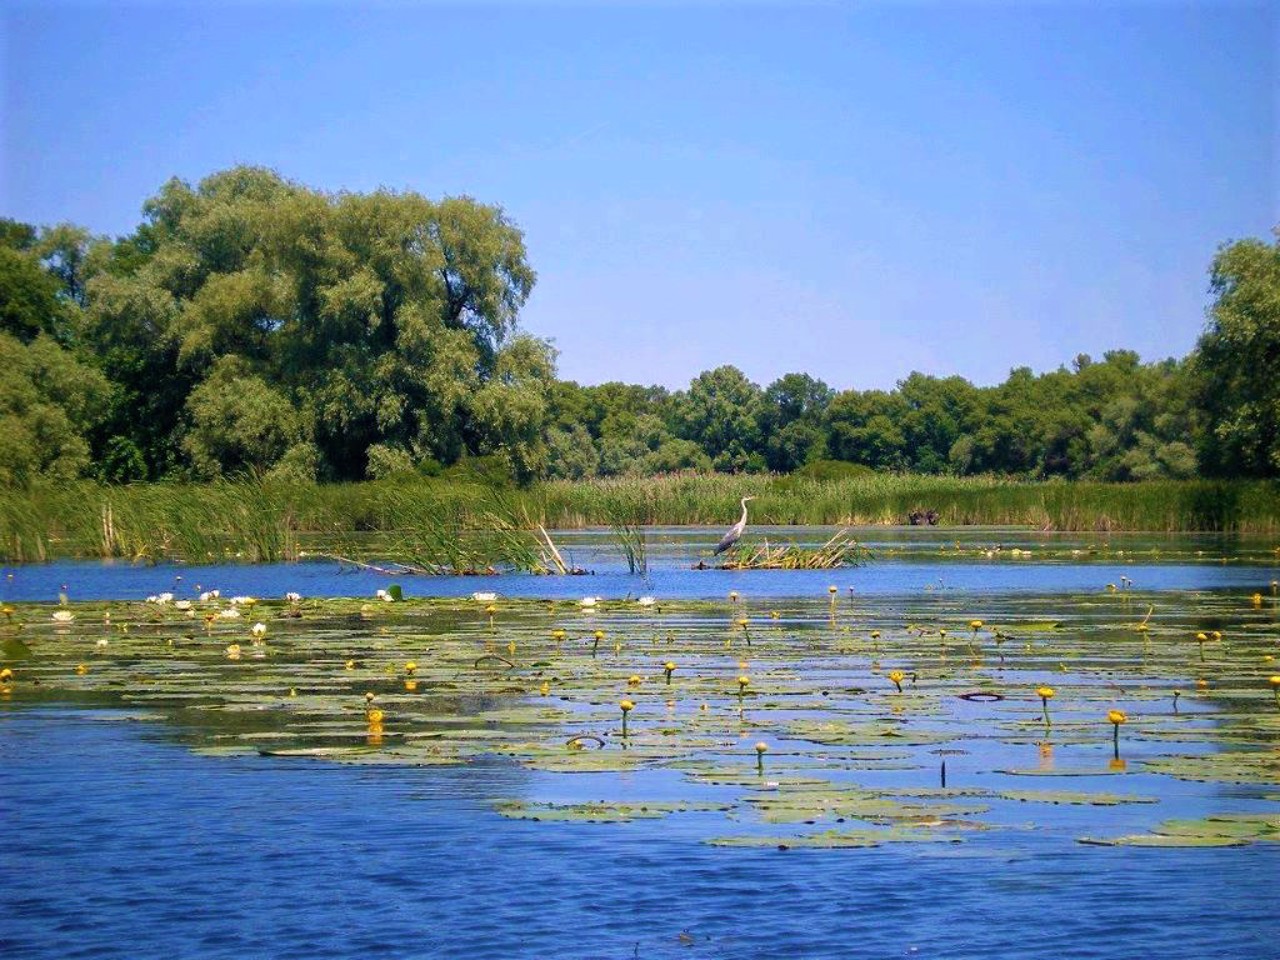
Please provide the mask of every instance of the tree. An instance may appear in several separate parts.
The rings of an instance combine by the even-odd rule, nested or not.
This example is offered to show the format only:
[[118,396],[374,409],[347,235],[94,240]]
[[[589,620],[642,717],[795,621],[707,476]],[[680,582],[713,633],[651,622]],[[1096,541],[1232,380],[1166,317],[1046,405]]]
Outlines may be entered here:
[[699,444],[718,470],[740,472],[752,465],[752,455],[762,464],[759,454],[759,419],[763,400],[760,388],[735,367],[726,365],[701,374],[692,381],[688,392],[677,400],[679,436]]
[[586,428],[577,424],[570,430],[554,427],[549,430],[547,438],[548,460],[548,477],[577,480],[594,477],[599,469],[600,457]]
[[1210,288],[1215,297],[1209,313],[1209,326],[1199,341],[1196,362],[1201,400],[1209,422],[1201,452],[1207,469],[1217,474],[1280,477],[1280,228],[1276,228],[1274,244],[1251,238],[1226,245],[1217,252],[1210,271]]
[[259,469],[286,458],[292,471],[305,471],[309,462],[326,478],[355,479],[394,468],[400,454],[414,464],[499,453],[521,478],[541,470],[547,387],[554,375],[554,354],[547,345],[514,335],[517,316],[534,283],[520,232],[499,209],[461,196],[434,202],[416,193],[328,194],[306,188],[259,167],[235,167],[191,184],[171,179],[144,207],[146,221],[132,237],[76,258],[83,238],[67,227],[49,241],[58,268],[84,287],[89,321],[86,329],[106,371],[120,383],[124,406],[113,418],[114,435],[126,437],[157,476],[186,465],[202,475],[228,470]]
[[233,355],[219,358],[211,375],[192,392],[188,405],[192,424],[182,443],[200,477],[211,479],[243,473],[261,474],[269,470],[295,445],[306,441],[302,418],[287,397],[252,373],[246,361]]
[[62,327],[63,308],[58,298],[58,281],[41,267],[33,256],[7,246],[0,246],[0,330],[29,343],[42,333],[54,333]]
[[90,464],[90,449],[87,437],[100,416],[111,386],[99,373],[79,362],[49,336],[42,334],[27,345],[8,333],[0,332],[0,353],[6,360],[0,367],[0,486],[26,486],[42,478],[64,482],[84,475]]
[[760,428],[766,461],[770,469],[779,472],[789,472],[809,462],[824,458],[828,454],[823,419],[834,393],[826,384],[805,374],[789,373],[771,384],[764,392],[760,420]]
[[862,392],[850,390],[839,393],[833,399],[827,411],[828,443],[831,452],[837,459],[881,470],[902,470],[907,466],[906,440],[899,425],[906,413],[906,406],[899,394],[876,390]]

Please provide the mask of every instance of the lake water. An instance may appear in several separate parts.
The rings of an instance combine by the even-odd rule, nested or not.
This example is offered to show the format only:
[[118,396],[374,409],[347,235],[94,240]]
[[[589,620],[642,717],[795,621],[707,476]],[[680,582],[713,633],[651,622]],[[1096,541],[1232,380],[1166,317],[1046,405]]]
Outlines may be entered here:
[[[497,816],[494,799],[566,800],[586,796],[668,797],[688,793],[676,771],[553,774],[494,757],[451,767],[359,766],[257,755],[214,757],[191,751],[180,728],[130,721],[130,712],[0,698],[1,954],[8,958],[335,957],[584,958],[1091,958],[1275,958],[1272,893],[1280,878],[1280,844],[1200,849],[1099,848],[1075,842],[1099,821],[1097,808],[1011,807],[997,814],[1005,831],[967,835],[964,844],[892,844],[870,849],[816,850],[708,846],[724,815],[707,812],[613,824],[531,822]],[[722,597],[733,588],[752,598],[823,598],[830,583],[891,610],[899,598],[996,601],[1053,594],[1098,593],[1127,576],[1143,595],[1266,592],[1277,573],[1273,543],[1212,538],[1055,538],[1015,531],[965,532],[907,531],[879,535],[872,564],[831,573],[694,571],[696,531],[656,534],[648,578],[627,575],[598,534],[563,538],[577,561],[599,571],[590,578],[400,578],[408,596],[461,596],[487,589],[512,597]],[[167,589],[186,596],[202,588],[273,597],[292,589],[307,596],[369,596],[389,579],[321,562],[265,567],[152,567],[65,563],[6,570],[5,601],[54,601],[64,583],[74,600],[139,598]],[[1123,776],[1126,792],[1164,791],[1174,816],[1275,810],[1266,787],[1187,783],[1141,773]],[[1107,811],[1111,833],[1140,828],[1151,816],[1138,806]],[[953,760],[953,776],[982,783],[977,754]],[[1064,748],[1106,759],[1110,745],[1071,744]],[[1014,753],[1028,748],[989,740],[981,749]],[[1133,744],[1137,757],[1163,748],[1154,742]]]
[[[216,587],[226,595],[239,594],[278,598],[291,591],[307,596],[369,596],[395,579],[409,596],[459,597],[486,590],[510,597],[573,598],[590,595],[613,599],[648,594],[669,598],[716,598],[734,590],[757,597],[819,596],[831,585],[869,595],[913,594],[926,590],[998,593],[1090,592],[1127,577],[1141,590],[1194,590],[1222,588],[1265,589],[1280,573],[1280,559],[1274,538],[1230,535],[1044,534],[1015,529],[867,528],[859,541],[873,553],[865,566],[829,571],[739,571],[691,569],[698,561],[714,562],[709,553],[718,531],[689,528],[655,528],[649,532],[648,572],[630,575],[607,531],[566,531],[553,534],[568,562],[594,572],[591,576],[539,577],[520,574],[456,577],[392,577],[325,560],[275,565],[193,564],[136,565],[124,562],[67,562],[6,568],[0,587],[0,601],[56,601],[64,585],[72,599],[139,599],[168,590],[181,598]],[[836,531],[832,528],[758,528],[751,537],[818,546]]]
[[539,775],[500,763],[445,769],[365,769],[254,758],[229,762],[194,755],[142,728],[85,711],[0,711],[0,751],[5,869],[0,879],[5,915],[0,947],[8,958],[341,957],[577,958],[786,957],[1266,958],[1276,956],[1271,900],[1280,864],[1273,847],[1168,851],[1083,848],[1058,835],[1029,832],[1017,851],[980,839],[955,850],[908,847],[837,851],[722,850],[704,845],[673,820],[614,825],[550,824],[500,820],[487,808],[486,798],[539,791]]

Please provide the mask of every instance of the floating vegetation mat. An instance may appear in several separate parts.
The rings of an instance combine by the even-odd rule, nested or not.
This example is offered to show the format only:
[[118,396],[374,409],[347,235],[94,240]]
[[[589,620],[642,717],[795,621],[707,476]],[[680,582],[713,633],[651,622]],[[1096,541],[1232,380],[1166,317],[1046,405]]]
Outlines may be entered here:
[[0,623],[0,697],[10,708],[69,704],[114,707],[131,720],[165,723],[197,751],[219,757],[424,767],[498,761],[528,768],[536,796],[492,797],[495,815],[546,823],[549,830],[663,818],[707,842],[728,847],[839,848],[905,843],[991,843],[1030,832],[1093,845],[1171,847],[1274,843],[1280,832],[1280,628],[1273,598],[1237,593],[1145,593],[1104,589],[1080,596],[963,596],[940,593],[855,601],[838,595],[786,600],[545,602],[480,595],[468,600],[323,599],[159,598],[138,602],[5,605]]
[[[721,562],[711,564],[718,569],[743,570],[821,570],[860,565],[871,558],[871,553],[856,540],[848,530],[840,529],[824,543],[814,548],[807,548],[791,543],[771,545],[767,539],[760,543],[739,547]],[[705,561],[699,561],[694,568],[703,569],[708,568]]]

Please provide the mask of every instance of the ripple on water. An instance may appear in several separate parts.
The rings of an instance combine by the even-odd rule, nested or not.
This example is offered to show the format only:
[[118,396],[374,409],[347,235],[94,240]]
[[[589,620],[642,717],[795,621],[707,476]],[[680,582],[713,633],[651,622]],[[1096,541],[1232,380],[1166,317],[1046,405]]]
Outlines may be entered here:
[[264,758],[212,759],[146,736],[137,725],[93,723],[74,711],[0,711],[0,814],[5,824],[5,869],[0,875],[5,958],[335,957],[396,956],[498,958],[1026,957],[1107,960],[1145,956],[1258,959],[1271,949],[1270,925],[1258,904],[1259,878],[1277,875],[1275,848],[1171,851],[1079,848],[1066,836],[1031,837],[1022,856],[978,836],[960,852],[900,847],[835,851],[708,848],[664,820],[609,826],[515,822],[494,815],[485,800],[533,790],[539,775],[497,761],[462,768],[378,769],[281,762]]

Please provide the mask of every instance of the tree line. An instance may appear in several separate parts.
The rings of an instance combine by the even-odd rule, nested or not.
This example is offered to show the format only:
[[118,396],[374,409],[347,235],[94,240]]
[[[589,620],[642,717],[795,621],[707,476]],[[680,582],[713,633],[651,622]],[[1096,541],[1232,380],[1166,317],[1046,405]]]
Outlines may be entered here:
[[855,469],[1115,480],[1280,475],[1280,241],[1246,240],[1222,246],[1209,268],[1213,304],[1205,332],[1191,356],[1150,363],[1123,349],[1039,375],[1020,367],[995,387],[913,373],[891,390],[836,390],[809,375],[793,372],[762,388],[730,365],[703,372],[684,390],[618,383],[586,386],[557,379],[552,346],[518,330],[518,314],[536,282],[520,231],[500,209],[462,196],[434,201],[414,192],[328,193],[309,189],[262,168],[237,166],[192,184],[172,179],[144,204],[142,222],[128,237],[101,238],[70,224],[42,227],[0,219],[0,486],[91,477],[104,482],[261,476],[313,481],[340,481],[465,469],[516,481],[697,471],[830,473]]

